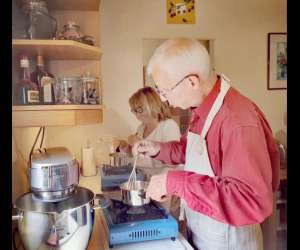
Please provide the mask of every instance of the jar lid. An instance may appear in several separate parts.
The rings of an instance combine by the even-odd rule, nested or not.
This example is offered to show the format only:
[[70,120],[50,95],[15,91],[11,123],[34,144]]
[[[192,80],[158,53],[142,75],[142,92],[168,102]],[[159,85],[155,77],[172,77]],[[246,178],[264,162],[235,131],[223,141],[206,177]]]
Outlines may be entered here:
[[69,21],[62,27],[67,28],[73,28],[80,29],[80,27],[76,22],[72,21]]
[[76,76],[69,76],[65,77],[59,77],[58,79],[61,81],[79,81],[82,79],[80,77]]
[[22,0],[22,8],[25,13],[34,10],[38,10],[42,11],[46,13],[48,13],[47,5],[46,1],[40,0]]

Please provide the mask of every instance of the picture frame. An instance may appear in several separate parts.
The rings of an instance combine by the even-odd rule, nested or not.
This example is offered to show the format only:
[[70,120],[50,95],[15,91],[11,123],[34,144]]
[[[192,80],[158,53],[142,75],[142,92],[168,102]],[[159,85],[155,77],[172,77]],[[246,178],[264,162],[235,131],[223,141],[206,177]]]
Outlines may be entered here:
[[267,90],[278,90],[287,89],[287,33],[268,33],[268,48],[267,71]]

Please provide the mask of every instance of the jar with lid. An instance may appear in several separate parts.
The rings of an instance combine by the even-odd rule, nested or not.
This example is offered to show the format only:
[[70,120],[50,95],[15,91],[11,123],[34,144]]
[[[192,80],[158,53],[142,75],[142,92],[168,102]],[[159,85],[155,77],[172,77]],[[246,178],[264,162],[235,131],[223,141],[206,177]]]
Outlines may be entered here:
[[55,99],[57,100],[57,103],[64,104],[79,104],[81,103],[82,95],[82,88],[81,90],[82,82],[80,78],[81,77],[60,77],[57,82],[56,87]]
[[57,29],[57,22],[55,18],[50,15],[48,10],[46,1],[40,0],[22,0],[22,9],[25,15],[25,22],[27,37],[29,39],[50,39],[55,38]]
[[76,22],[72,21],[68,21],[63,27],[63,31],[60,34],[58,38],[58,39],[63,40],[73,40],[81,42],[81,40],[83,36],[82,32],[80,31],[80,27]]
[[99,96],[99,80],[97,77],[93,76],[88,72],[81,77],[82,83],[82,94],[83,92],[82,99],[82,103],[87,104],[98,104],[100,103]]

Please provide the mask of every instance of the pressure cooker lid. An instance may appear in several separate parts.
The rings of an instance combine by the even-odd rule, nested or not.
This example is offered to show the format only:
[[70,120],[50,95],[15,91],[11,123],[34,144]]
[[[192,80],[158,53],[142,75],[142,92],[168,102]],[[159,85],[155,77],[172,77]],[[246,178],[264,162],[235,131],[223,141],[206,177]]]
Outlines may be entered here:
[[74,159],[72,155],[68,149],[64,147],[52,147],[54,148],[49,148],[37,150],[32,154],[32,156],[31,160],[32,164],[31,166],[32,168],[52,165],[53,166],[58,165],[71,163]]
[[17,199],[15,204],[17,208],[22,210],[35,212],[50,213],[61,213],[62,211],[71,209],[79,207],[93,200],[94,196],[94,193],[88,189],[81,187],[77,187],[72,195],[67,199],[62,201],[54,202],[44,202],[34,197],[33,193],[29,192],[24,194]]

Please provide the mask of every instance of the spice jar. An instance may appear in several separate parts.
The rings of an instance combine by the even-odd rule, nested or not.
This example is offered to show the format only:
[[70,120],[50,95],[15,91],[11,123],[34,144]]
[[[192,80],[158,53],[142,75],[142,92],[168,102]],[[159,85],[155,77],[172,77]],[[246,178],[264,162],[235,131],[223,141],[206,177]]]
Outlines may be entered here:
[[81,42],[83,35],[80,30],[80,26],[73,21],[69,21],[63,26],[63,30],[60,34],[58,38],[58,39],[65,40],[73,40]]

